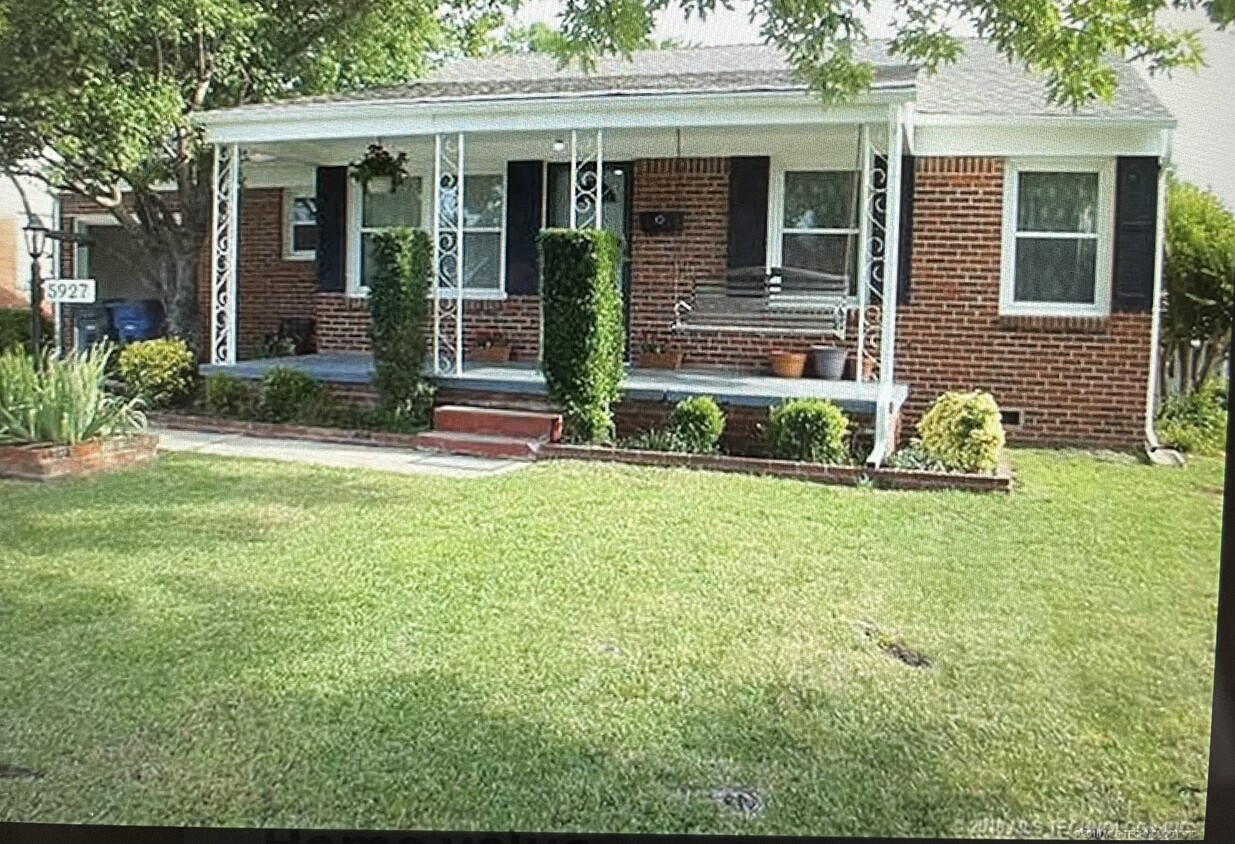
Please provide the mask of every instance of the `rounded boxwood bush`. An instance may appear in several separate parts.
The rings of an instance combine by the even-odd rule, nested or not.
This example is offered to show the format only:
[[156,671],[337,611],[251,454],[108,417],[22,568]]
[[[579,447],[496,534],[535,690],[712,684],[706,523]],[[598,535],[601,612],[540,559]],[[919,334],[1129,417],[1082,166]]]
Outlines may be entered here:
[[999,452],[1005,441],[998,405],[989,393],[979,391],[965,392],[952,391],[942,394],[922,418],[918,425],[922,449],[927,455],[953,471],[968,472],[991,472],[996,469]]
[[287,422],[295,419],[321,399],[324,391],[324,386],[308,375],[291,367],[273,367],[262,377],[259,404],[261,415],[270,422]]
[[709,396],[695,396],[683,400],[677,403],[670,414],[669,430],[681,449],[689,452],[702,453],[710,453],[716,450],[717,444],[725,426],[725,416],[713,398]]
[[204,383],[204,398],[206,408],[212,413],[224,416],[235,417],[242,416],[249,407],[252,398],[250,385],[244,380],[224,373],[217,373],[208,376]]
[[850,422],[841,409],[831,402],[823,399],[796,399],[787,401],[771,409],[768,429],[769,445],[773,456],[780,459],[819,463],[841,463],[847,460]]
[[195,374],[195,356],[187,344],[179,338],[161,338],[131,343],[124,347],[118,358],[117,374],[133,395],[141,397],[149,407],[155,408],[168,406],[186,397],[192,387]]

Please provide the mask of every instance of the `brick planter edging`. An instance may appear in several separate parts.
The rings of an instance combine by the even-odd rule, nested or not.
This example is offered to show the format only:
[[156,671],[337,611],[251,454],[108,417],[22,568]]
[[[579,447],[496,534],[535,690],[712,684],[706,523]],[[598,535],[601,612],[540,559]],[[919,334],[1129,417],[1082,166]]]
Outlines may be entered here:
[[150,434],[133,434],[92,440],[74,445],[58,445],[40,444],[5,446],[0,447],[0,478],[35,481],[43,481],[132,467],[149,464],[156,456],[158,437]]
[[410,448],[415,447],[417,434],[411,434],[301,425],[288,423],[272,423],[176,413],[148,413],[150,423],[171,429],[210,433],[235,434],[319,442],[359,445],[390,446]]
[[896,490],[959,490],[977,492],[1009,493],[1012,489],[1012,478],[1002,460],[1000,472],[994,475],[951,473],[889,468],[870,469],[865,467],[806,463],[782,460],[714,455],[659,452],[557,443],[542,445],[538,459],[572,459],[615,462],[637,465],[690,468],[795,479],[826,484],[857,486],[866,477],[876,488]]

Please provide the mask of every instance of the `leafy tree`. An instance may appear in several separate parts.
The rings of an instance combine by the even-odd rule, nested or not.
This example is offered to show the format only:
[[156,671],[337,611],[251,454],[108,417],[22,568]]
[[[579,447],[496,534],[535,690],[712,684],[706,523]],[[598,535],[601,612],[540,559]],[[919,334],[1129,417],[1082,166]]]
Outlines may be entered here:
[[[203,110],[406,81],[447,55],[492,50],[493,35],[521,5],[521,0],[59,0],[53,8],[27,0],[0,1],[0,169],[44,178],[53,188],[93,199],[109,209],[149,259],[137,265],[162,295],[171,328],[200,351],[197,275],[209,234],[211,156],[193,119]],[[1113,97],[1118,78],[1104,62],[1107,55],[1141,60],[1152,70],[1199,66],[1202,52],[1195,32],[1167,29],[1156,18],[1166,8],[1204,8],[1219,26],[1235,20],[1235,0],[892,0],[899,17],[891,52],[932,70],[958,58],[964,47],[954,28],[966,21],[1008,58],[1045,74],[1048,93],[1057,102],[1074,105]],[[765,40],[784,49],[796,73],[828,103],[850,97],[868,87],[874,72],[861,53],[870,0],[750,0],[750,13]],[[705,17],[732,0],[563,0],[558,34],[530,33],[526,49],[544,49],[588,67],[602,53],[624,54],[645,46],[661,14]]]
[[1182,392],[1189,393],[1199,388],[1230,353],[1232,338],[1232,306],[1235,301],[1235,218],[1212,193],[1187,182],[1171,178],[1167,198],[1164,277],[1166,297],[1162,329],[1162,349],[1166,365],[1173,373]]

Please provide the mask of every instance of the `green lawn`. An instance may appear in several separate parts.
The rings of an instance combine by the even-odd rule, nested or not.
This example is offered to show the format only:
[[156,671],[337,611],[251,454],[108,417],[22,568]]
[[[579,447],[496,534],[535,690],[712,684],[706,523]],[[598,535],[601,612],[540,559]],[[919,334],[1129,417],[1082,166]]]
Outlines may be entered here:
[[[997,831],[990,821],[1024,822],[1041,833],[1102,824],[1177,824],[1199,836],[1204,805],[1223,466],[1200,458],[1181,471],[1147,467],[1128,457],[1014,451],[1022,489],[1011,498],[957,493],[894,493],[684,471],[551,462],[483,481],[416,478],[194,456],[163,456],[155,470],[40,486],[0,482],[0,821],[680,832],[954,834]],[[726,787],[754,789],[765,803],[754,818],[717,806],[712,792]],[[931,666],[913,669],[883,651],[890,639],[926,655]]]

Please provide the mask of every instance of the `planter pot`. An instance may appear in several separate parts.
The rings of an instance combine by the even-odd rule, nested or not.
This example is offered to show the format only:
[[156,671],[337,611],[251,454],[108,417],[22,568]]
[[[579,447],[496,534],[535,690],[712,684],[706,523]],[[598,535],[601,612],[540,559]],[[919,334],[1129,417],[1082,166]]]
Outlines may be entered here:
[[512,349],[509,345],[492,345],[494,346],[479,347],[472,350],[467,356],[472,360],[477,362],[496,363],[501,363],[510,362]]
[[[876,360],[868,354],[863,356],[863,381],[871,381],[874,375],[875,366]],[[846,358],[844,378],[852,380],[855,376],[856,355],[851,354]]]
[[842,348],[820,345],[811,347],[815,375],[824,380],[838,380],[843,377],[848,351]]
[[375,176],[370,179],[366,185],[366,191],[371,194],[394,193],[394,187],[393,178],[389,176]]
[[804,353],[795,353],[775,351],[770,353],[769,362],[773,376],[788,378],[802,378],[808,356]]
[[641,352],[638,361],[640,368],[671,370],[680,369],[685,354],[681,352]]

